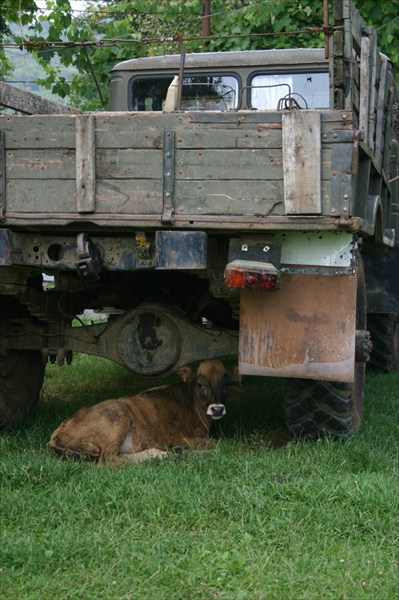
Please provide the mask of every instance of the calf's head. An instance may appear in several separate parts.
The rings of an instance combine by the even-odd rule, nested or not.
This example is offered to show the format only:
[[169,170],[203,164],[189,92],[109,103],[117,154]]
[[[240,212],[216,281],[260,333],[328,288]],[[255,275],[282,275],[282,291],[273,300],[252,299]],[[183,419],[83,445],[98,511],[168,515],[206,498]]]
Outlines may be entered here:
[[213,420],[219,420],[226,414],[225,403],[230,376],[229,373],[221,361],[217,360],[206,360],[200,364],[196,372],[193,373],[190,366],[182,367],[179,371],[180,376],[184,382],[191,382],[193,389],[193,400],[197,414],[207,415]]

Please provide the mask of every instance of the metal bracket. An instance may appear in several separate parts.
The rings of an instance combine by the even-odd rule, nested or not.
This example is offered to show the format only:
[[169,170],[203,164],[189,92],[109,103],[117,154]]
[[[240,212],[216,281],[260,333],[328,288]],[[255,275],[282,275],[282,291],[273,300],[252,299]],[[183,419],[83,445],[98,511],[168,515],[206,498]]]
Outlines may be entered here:
[[370,332],[367,330],[356,330],[355,345],[355,360],[358,362],[367,362],[370,360],[370,356],[373,344],[372,344]]
[[91,283],[97,281],[100,277],[101,266],[100,263],[100,253],[89,237],[86,233],[80,233],[77,237],[77,252],[79,260],[76,264],[76,269],[79,276]]
[[160,221],[163,223],[169,224],[173,222],[173,215],[174,209],[173,205],[174,197],[175,167],[175,131],[164,131],[163,140],[163,213]]

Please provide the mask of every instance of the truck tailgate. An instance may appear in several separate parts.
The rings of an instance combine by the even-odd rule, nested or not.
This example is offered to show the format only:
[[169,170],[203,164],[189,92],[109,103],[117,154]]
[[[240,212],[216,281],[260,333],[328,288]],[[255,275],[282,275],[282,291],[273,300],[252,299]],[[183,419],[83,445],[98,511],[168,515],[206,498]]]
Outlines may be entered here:
[[[251,228],[273,227],[283,220],[285,227],[293,214],[318,216],[318,227],[324,226],[319,217],[337,217],[331,204],[332,188],[340,162],[338,156],[352,151],[353,133],[349,111],[302,111],[303,115],[312,114],[313,122],[320,122],[318,130],[309,132],[310,139],[301,144],[284,124],[285,114],[281,112],[240,112],[222,113],[87,113],[82,115],[0,116],[1,143],[3,147],[1,171],[2,217],[6,225],[66,225],[83,221],[87,224],[118,227],[145,226],[160,226],[168,222],[187,227],[221,227],[220,217],[225,228],[248,224]],[[294,189],[299,165],[306,189],[307,176],[320,181],[318,197],[310,210],[305,190],[302,197],[288,199],[287,190]],[[296,175],[291,160],[283,163],[283,153],[290,157],[302,152],[301,162],[296,165]],[[315,187],[312,180],[307,187],[312,191]]]

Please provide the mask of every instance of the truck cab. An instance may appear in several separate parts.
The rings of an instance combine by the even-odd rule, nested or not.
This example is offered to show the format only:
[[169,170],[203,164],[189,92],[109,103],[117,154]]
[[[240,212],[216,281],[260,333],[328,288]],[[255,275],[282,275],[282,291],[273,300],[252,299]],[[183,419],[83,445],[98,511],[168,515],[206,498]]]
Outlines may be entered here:
[[179,109],[199,111],[206,110],[277,110],[280,102],[287,102],[289,97],[295,99],[302,108],[328,108],[330,95],[329,82],[329,64],[322,49],[308,49],[288,50],[271,50],[240,52],[198,53],[186,55],[182,64],[182,55],[174,55],[133,59],[117,64],[111,72],[109,109],[115,111],[160,111],[164,110],[167,93],[174,77],[178,76],[183,65],[183,72],[181,102]]

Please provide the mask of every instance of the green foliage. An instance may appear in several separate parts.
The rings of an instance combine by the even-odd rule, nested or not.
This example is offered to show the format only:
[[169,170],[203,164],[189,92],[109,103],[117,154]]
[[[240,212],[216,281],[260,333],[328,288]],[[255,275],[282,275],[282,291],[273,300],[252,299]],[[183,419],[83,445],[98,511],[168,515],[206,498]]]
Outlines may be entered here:
[[[33,0],[24,0],[20,21],[29,25],[29,38],[37,42],[49,40],[53,42],[98,42],[91,46],[37,48],[32,50],[35,58],[43,67],[45,75],[41,80],[42,85],[84,109],[96,109],[106,106],[110,71],[113,66],[122,60],[141,56],[180,52],[183,47],[188,51],[208,50],[213,51],[292,47],[307,47],[322,46],[324,42],[322,33],[306,33],[269,36],[273,33],[290,32],[322,26],[323,20],[323,1],[311,2],[307,0],[271,0],[255,3],[249,0],[211,0],[211,39],[206,42],[201,41],[203,0],[190,0],[183,2],[176,0],[104,0],[100,2],[88,1],[84,13],[72,13],[70,0],[47,0],[47,13],[37,12],[32,20]],[[399,0],[377,3],[373,0],[356,0],[356,4],[365,20],[377,27],[380,48],[399,66],[399,48],[394,42],[399,37]],[[0,8],[0,32],[5,19],[19,22],[15,0],[7,3],[14,7],[13,13]],[[73,70],[71,83],[68,83],[63,72],[65,68]],[[17,34],[16,41],[21,41]]]
[[396,66],[397,72],[399,76],[399,46],[398,42],[399,36],[399,0],[392,0],[380,3],[373,0],[355,0],[356,7],[367,23],[374,26],[377,31],[378,47],[389,57]]
[[[69,0],[47,0],[48,12],[40,15],[31,25],[29,36],[31,40],[39,41],[89,41],[102,40],[102,44],[94,46],[56,49],[34,50],[34,55],[45,70],[46,76],[40,83],[63,97],[69,96],[70,102],[87,110],[101,107],[98,86],[105,105],[107,101],[109,71],[117,62],[134,57],[180,52],[184,46],[189,52],[204,49],[204,41],[186,38],[200,38],[202,30],[202,0],[192,0],[185,2],[162,0],[145,2],[138,0],[100,3],[88,2],[85,13],[72,17]],[[290,36],[270,37],[249,37],[249,35],[291,30],[321,25],[321,7],[311,8],[306,0],[284,3],[277,0],[255,4],[234,0],[212,0],[212,38],[206,45],[206,50],[250,49],[302,45],[321,45],[321,37],[304,34],[295,38]],[[71,67],[75,69],[70,86],[61,75],[61,67]],[[170,38],[185,38],[180,42],[169,42]],[[49,23],[45,36],[43,22]],[[97,83],[88,73],[93,70]],[[56,54],[60,61],[54,63]],[[152,43],[143,43],[147,38]]]
[[[11,33],[9,25],[11,23],[17,23],[22,26],[30,22],[32,19],[33,14],[37,7],[33,0],[25,0],[19,4],[19,0],[2,0],[0,7],[0,44],[9,37]],[[4,77],[7,73],[11,72],[13,67],[12,63],[5,53],[4,48],[0,45],[0,75]],[[19,11],[20,5],[23,9],[22,13]]]
[[248,378],[232,389],[218,449],[172,456],[165,460],[115,468],[100,467],[86,462],[61,460],[46,446],[52,430],[82,404],[89,404],[153,385],[106,361],[92,357],[76,356],[71,367],[48,365],[42,396],[36,415],[0,437],[0,478],[2,489],[0,497],[0,568],[3,600],[50,600],[57,598],[112,600],[255,600],[335,600],[339,599],[376,600],[397,598],[397,460],[398,438],[397,413],[399,372],[391,375],[369,374],[366,383],[366,409],[361,433],[346,442],[289,443],[284,428],[281,379]]

